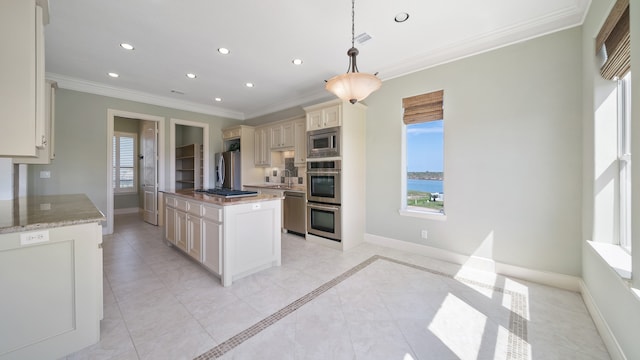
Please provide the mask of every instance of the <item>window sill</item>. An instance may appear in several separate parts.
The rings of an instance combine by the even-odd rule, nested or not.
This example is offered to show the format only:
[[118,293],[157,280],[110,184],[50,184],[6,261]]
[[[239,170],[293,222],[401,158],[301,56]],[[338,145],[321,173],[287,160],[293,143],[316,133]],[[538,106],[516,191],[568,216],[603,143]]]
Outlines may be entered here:
[[[598,255],[618,274],[621,278],[627,282],[631,280],[632,256],[624,250],[618,245],[590,241],[586,241]],[[635,290],[636,295],[639,296],[638,290]]]
[[421,211],[419,210],[414,210],[410,208],[399,209],[399,214],[402,216],[414,217],[417,218],[435,220],[442,221],[446,221],[446,215],[441,213]]

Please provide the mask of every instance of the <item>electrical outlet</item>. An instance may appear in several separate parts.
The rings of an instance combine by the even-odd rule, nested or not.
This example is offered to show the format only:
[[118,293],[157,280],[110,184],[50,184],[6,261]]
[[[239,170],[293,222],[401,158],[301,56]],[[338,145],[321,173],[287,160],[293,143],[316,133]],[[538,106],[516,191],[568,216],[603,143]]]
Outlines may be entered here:
[[422,230],[421,233],[421,238],[423,239],[427,239],[428,237],[428,231],[426,230]]
[[47,230],[43,231],[27,233],[24,233],[20,234],[20,244],[23,245],[29,245],[38,243],[47,242],[49,241],[49,232],[50,231]]
[[51,172],[49,171],[40,171],[40,178],[50,178],[51,176]]

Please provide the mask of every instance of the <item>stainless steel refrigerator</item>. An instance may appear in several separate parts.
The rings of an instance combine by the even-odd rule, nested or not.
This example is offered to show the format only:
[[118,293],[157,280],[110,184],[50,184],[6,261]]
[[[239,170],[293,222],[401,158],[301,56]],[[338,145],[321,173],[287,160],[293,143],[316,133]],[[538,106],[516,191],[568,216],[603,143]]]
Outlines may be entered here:
[[215,155],[216,177],[216,182],[215,184],[216,188],[224,188],[229,189],[242,190],[241,177],[241,162],[240,151],[226,151],[228,152],[216,153]]

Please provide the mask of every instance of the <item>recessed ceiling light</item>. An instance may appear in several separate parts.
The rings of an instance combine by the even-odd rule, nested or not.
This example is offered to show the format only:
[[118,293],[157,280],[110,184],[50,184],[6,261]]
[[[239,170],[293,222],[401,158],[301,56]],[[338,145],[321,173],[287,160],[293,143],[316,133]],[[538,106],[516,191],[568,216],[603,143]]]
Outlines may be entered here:
[[113,72],[109,72],[108,75],[113,78],[118,78],[119,76],[119,74]]
[[213,99],[217,102],[221,102],[223,100],[221,98],[217,97]]
[[224,55],[226,55],[230,53],[230,50],[226,48],[222,47],[220,48],[218,48],[218,52]]
[[195,74],[191,73],[187,73],[186,76],[191,79],[195,79],[197,76]]
[[405,12],[400,12],[402,13],[398,13],[394,18],[394,21],[398,23],[406,22],[405,21],[409,19],[409,14]]
[[249,88],[253,88],[255,85],[253,83],[249,82],[244,85]]
[[299,59],[295,58],[297,59],[292,60],[292,63],[296,65],[300,65],[304,62],[300,59]]
[[121,43],[120,45],[123,49],[130,50],[134,50],[134,48],[131,44],[125,43]]

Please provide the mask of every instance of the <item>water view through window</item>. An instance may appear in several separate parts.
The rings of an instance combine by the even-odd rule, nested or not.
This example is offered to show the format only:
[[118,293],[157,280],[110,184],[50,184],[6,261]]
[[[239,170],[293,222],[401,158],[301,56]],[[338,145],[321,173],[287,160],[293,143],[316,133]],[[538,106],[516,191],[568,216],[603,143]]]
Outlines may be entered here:
[[444,175],[443,165],[444,161],[444,145],[443,120],[439,120],[415,124],[411,124],[406,126],[407,164],[407,206],[440,213],[444,213],[444,189],[443,185]]

